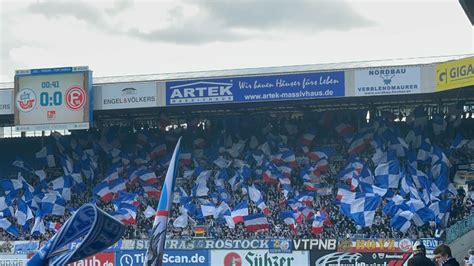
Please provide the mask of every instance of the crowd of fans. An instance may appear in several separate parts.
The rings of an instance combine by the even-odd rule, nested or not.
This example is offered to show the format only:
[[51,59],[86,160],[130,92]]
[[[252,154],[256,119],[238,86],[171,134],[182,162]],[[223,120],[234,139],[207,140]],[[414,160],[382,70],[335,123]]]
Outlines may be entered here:
[[[382,212],[386,199],[378,206],[372,227],[361,227],[348,217],[342,214],[336,200],[338,174],[345,167],[350,155],[348,151],[350,144],[334,128],[343,122],[351,126],[355,132],[368,124],[364,112],[347,112],[308,113],[296,118],[286,115],[279,116],[260,115],[252,117],[244,116],[218,117],[203,119],[190,119],[186,123],[173,125],[168,121],[161,121],[161,126],[154,128],[144,126],[116,127],[100,129],[95,128],[85,131],[73,131],[71,135],[29,139],[24,144],[24,139],[0,139],[0,152],[4,154],[9,147],[15,146],[24,160],[36,170],[44,168],[47,182],[64,174],[57,155],[57,166],[49,168],[35,163],[35,152],[30,147],[41,148],[41,144],[55,143],[55,154],[59,154],[58,143],[74,143],[82,146],[82,150],[91,149],[95,152],[96,167],[93,180],[89,180],[82,174],[86,186],[73,192],[64,216],[46,215],[42,221],[63,224],[75,209],[86,203],[93,201],[102,209],[108,212],[114,212],[112,202],[104,203],[93,193],[93,189],[117,163],[117,157],[120,165],[119,175],[127,179],[133,170],[142,164],[153,170],[161,182],[155,186],[159,191],[167,170],[167,162],[179,136],[183,136],[183,153],[191,153],[191,161],[180,164],[177,185],[190,195],[195,183],[195,175],[189,173],[198,169],[213,171],[207,183],[209,197],[199,197],[218,205],[221,199],[213,199],[209,196],[218,191],[215,182],[215,176],[221,169],[214,161],[217,157],[229,162],[229,177],[236,172],[236,162],[247,164],[252,171],[250,177],[237,187],[232,187],[229,182],[225,182],[225,191],[229,197],[226,201],[231,209],[244,198],[248,200],[250,214],[262,211],[249,199],[244,187],[254,185],[259,189],[270,212],[267,217],[270,228],[256,232],[248,232],[242,223],[238,223],[232,229],[210,216],[204,218],[190,216],[185,227],[176,227],[172,224],[183,211],[182,205],[177,201],[173,204],[167,235],[170,239],[196,237],[195,227],[206,228],[203,237],[218,239],[269,238],[294,238],[296,233],[299,238],[349,238],[355,236],[375,238],[396,238],[407,237],[413,239],[425,237],[439,237],[444,230],[433,221],[420,226],[411,226],[407,232],[403,233],[391,227],[389,218]],[[279,146],[293,151],[297,162],[293,165],[290,178],[293,190],[304,191],[304,184],[300,174],[308,160],[307,151],[324,150],[328,152],[329,169],[320,175],[312,209],[316,211],[324,209],[330,218],[322,233],[316,235],[312,233],[312,219],[305,219],[292,229],[282,221],[281,212],[290,209],[286,201],[293,195],[285,195],[280,185],[267,184],[262,179],[262,167],[252,156],[265,142],[273,143],[270,147],[272,151],[278,151]],[[434,134],[429,121],[424,130],[433,143],[444,149],[451,163],[450,180],[453,181],[457,166],[474,163],[474,143],[468,142],[460,148],[452,149],[451,145],[456,134],[461,132],[464,140],[474,139],[473,119],[463,118],[460,124],[454,126],[448,117],[446,128],[439,134]],[[131,182],[127,186],[127,192],[137,192],[139,205],[135,223],[128,225],[124,238],[131,239],[146,239],[153,223],[153,217],[146,218],[144,213],[147,206],[156,207],[158,198],[145,196],[141,183]],[[468,184],[467,189],[459,188],[452,197],[453,201],[448,226],[472,214],[473,186]],[[39,177],[10,164],[18,158],[7,158],[3,155],[2,178],[16,178],[18,171],[34,188],[40,185]],[[20,237],[14,237],[0,228],[0,239],[9,240],[49,239],[56,232],[47,229],[45,234],[31,235],[30,231],[34,223],[32,218],[24,229],[19,225]],[[389,114],[380,114],[379,118],[399,132],[400,136],[405,136],[409,133],[411,121],[400,121]],[[375,150],[368,143],[357,155],[373,171],[376,166],[372,160]],[[166,144],[167,155],[151,156],[152,150],[159,144]],[[303,134],[312,131],[315,138],[308,144],[302,145]],[[111,149],[118,149],[121,155],[111,156]],[[64,152],[73,157],[73,150],[66,147]],[[14,225],[15,217],[6,217]],[[372,124],[377,120],[373,118],[368,125]],[[200,199],[196,198],[192,201],[198,203]]]

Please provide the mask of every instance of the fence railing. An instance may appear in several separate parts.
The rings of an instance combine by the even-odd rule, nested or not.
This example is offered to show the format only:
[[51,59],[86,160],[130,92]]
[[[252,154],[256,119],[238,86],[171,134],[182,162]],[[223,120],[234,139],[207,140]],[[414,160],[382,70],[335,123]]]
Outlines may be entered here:
[[474,229],[474,214],[471,214],[470,216],[462,220],[451,226],[447,229],[446,236],[446,242],[449,243],[453,242],[455,240],[460,237],[469,232],[469,231]]

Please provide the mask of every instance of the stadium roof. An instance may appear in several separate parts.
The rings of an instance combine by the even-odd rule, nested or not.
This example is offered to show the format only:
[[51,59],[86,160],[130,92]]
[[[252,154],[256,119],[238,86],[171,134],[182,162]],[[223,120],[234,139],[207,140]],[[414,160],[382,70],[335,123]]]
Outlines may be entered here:
[[[130,75],[106,77],[94,77],[93,82],[97,84],[119,83],[130,82],[155,81],[178,80],[186,79],[205,78],[233,76],[244,76],[268,74],[316,71],[344,70],[360,68],[398,66],[413,65],[423,65],[432,64],[474,56],[474,54],[467,54],[463,55],[439,56],[414,58],[392,59],[365,61],[343,62],[337,63],[315,64],[287,66],[264,67],[254,68],[232,69],[222,70],[202,71],[158,74]],[[8,82],[4,83],[0,83],[0,89],[6,89],[13,88],[13,82]]]

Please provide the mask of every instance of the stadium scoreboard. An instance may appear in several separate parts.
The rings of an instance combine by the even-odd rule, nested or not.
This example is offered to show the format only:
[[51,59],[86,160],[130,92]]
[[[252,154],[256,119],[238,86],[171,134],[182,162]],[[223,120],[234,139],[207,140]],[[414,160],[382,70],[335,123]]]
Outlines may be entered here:
[[93,104],[92,95],[92,73],[87,66],[81,66],[79,67],[72,67],[50,68],[23,70],[17,70],[14,79],[14,109],[15,131],[21,131],[44,130],[61,130],[88,129],[92,121]]

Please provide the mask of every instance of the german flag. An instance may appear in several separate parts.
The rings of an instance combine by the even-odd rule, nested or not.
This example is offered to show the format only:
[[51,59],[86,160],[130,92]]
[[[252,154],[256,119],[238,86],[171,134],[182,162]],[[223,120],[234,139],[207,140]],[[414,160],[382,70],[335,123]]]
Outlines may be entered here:
[[195,225],[194,230],[195,237],[204,237],[206,233],[206,227],[204,226],[196,226]]

